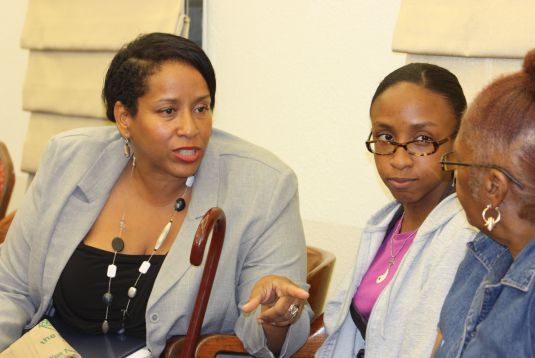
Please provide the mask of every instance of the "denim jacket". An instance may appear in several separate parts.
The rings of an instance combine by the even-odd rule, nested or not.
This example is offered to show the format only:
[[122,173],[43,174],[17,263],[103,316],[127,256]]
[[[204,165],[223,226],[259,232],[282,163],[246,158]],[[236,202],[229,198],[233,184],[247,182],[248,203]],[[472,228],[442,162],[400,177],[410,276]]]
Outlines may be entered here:
[[435,352],[435,357],[535,357],[535,238],[522,250],[514,261],[509,251],[488,237],[480,234],[474,241],[468,244],[468,251],[465,258],[459,267],[455,280],[447,297],[440,316],[439,326],[444,338]]

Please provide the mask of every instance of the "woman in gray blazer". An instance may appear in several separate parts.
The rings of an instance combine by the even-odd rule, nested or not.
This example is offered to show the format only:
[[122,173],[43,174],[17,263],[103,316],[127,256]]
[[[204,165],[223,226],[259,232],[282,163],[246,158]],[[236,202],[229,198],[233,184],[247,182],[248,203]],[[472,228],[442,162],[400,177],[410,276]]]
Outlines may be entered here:
[[269,152],[212,127],[212,112],[215,102],[215,76],[211,63],[203,51],[191,41],[170,34],[154,33],[139,37],[119,51],[113,59],[106,75],[103,94],[108,119],[117,126],[75,130],[58,135],[51,140],[26,198],[18,212],[0,252],[0,352],[46,315],[53,315],[68,325],[93,334],[122,334],[143,337],[153,356],[161,354],[168,337],[186,333],[202,270],[189,264],[189,256],[195,231],[205,211],[214,205],[224,209],[228,222],[224,246],[201,333],[234,332],[242,339],[247,350],[255,356],[291,355],[307,339],[311,310],[303,305],[306,298],[306,250],[299,209],[296,177],[289,168]]

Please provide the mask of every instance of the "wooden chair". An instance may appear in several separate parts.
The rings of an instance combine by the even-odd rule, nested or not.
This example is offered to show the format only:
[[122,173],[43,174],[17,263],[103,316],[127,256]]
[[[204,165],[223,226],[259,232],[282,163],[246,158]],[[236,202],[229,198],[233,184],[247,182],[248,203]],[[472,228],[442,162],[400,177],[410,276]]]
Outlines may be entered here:
[[[310,296],[308,301],[315,314],[311,327],[309,338],[303,347],[291,357],[300,358],[313,357],[315,352],[323,342],[325,338],[325,333],[323,325],[323,308],[335,261],[334,255],[327,251],[313,247],[307,247],[307,281],[311,287],[309,291]],[[247,352],[238,337],[234,335],[213,334],[201,337],[198,343],[195,353],[195,357],[203,358],[214,357],[218,354],[226,353],[247,355]],[[163,354],[164,358],[179,357],[183,343],[183,336],[176,336],[169,339]]]
[[315,319],[322,314],[334,266],[335,262],[335,256],[329,252],[315,247],[307,246],[307,282],[310,286],[309,293],[310,295],[308,301],[314,313],[314,319]]
[[[249,356],[248,355],[241,342],[237,336],[229,335],[223,335],[215,334],[202,337],[198,343],[195,354],[195,357],[200,358],[210,358],[215,357],[219,354],[228,354]],[[314,355],[326,338],[326,334],[323,322],[323,314],[321,314],[312,322],[309,336],[305,344],[296,352],[292,356],[292,358],[309,358],[314,357]],[[172,355],[165,354],[164,357],[178,357],[178,352],[168,352]]]
[[0,244],[4,241],[8,230],[14,217],[16,212],[14,211],[13,211],[0,220]]
[[190,255],[190,263],[195,266],[200,266],[203,260],[204,253],[209,234],[213,233],[201,280],[188,329],[187,334],[182,345],[181,358],[193,358],[197,344],[214,280],[216,274],[225,236],[226,222],[226,217],[222,209],[217,207],[213,207],[206,212],[198,226],[194,239]]
[[3,142],[0,142],[0,219],[4,218],[6,213],[13,189],[15,182],[15,175],[12,161],[6,146]]

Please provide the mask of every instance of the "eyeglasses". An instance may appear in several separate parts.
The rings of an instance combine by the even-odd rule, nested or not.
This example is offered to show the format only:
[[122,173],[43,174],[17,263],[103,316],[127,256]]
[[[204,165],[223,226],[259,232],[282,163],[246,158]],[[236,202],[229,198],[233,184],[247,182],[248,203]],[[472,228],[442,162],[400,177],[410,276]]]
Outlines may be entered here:
[[443,171],[451,171],[456,170],[452,167],[454,166],[477,167],[482,168],[495,169],[499,171],[507,177],[507,178],[521,189],[524,190],[524,185],[521,181],[517,179],[512,175],[505,169],[499,166],[492,164],[483,164],[465,163],[452,161],[447,158],[454,152],[448,152],[443,155],[440,160],[440,164]]
[[422,140],[414,140],[403,143],[399,143],[395,141],[377,140],[369,140],[373,137],[371,132],[366,143],[367,151],[377,155],[389,155],[394,154],[399,147],[404,148],[410,155],[419,156],[426,156],[435,153],[441,145],[451,140],[455,137],[456,133],[454,133],[448,137],[438,141]]

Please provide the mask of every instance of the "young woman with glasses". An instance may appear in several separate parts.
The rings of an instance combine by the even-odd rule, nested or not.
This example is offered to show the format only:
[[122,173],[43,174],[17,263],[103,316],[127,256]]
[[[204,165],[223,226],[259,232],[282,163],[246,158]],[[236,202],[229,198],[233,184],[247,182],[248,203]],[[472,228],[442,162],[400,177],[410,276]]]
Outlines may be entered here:
[[465,115],[453,152],[443,156],[441,163],[444,170],[454,171],[457,179],[457,193],[469,222],[481,230],[480,234],[471,242],[444,303],[438,324],[440,332],[434,357],[535,357],[535,50],[531,50],[525,58],[522,71],[498,79],[487,87],[476,97]]
[[379,175],[396,200],[371,217],[363,231],[353,271],[338,294],[327,304],[324,319],[329,336],[318,352],[317,357],[371,357],[427,357],[432,351],[440,309],[452,282],[458,265],[464,255],[466,242],[474,238],[475,232],[468,223],[454,192],[452,175],[441,170],[439,160],[443,154],[451,150],[466,104],[462,89],[455,75],[440,66],[415,62],[404,66],[387,75],[377,88],[370,107],[371,132],[365,146],[373,154]]

